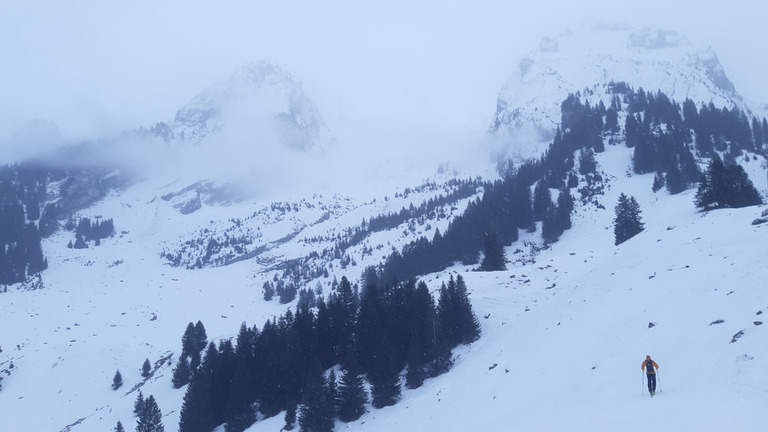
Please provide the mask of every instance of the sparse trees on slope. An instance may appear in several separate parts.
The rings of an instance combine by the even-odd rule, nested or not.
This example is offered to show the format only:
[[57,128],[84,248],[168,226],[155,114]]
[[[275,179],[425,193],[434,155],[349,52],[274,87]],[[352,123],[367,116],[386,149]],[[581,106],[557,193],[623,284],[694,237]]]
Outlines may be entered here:
[[615,245],[619,245],[643,231],[644,227],[640,215],[641,211],[637,202],[633,196],[628,197],[622,193],[615,208],[614,231]]
[[123,384],[123,381],[122,376],[119,370],[117,370],[113,378],[112,388],[115,390],[119,389]]
[[141,371],[142,371],[141,375],[145,378],[149,377],[151,374],[152,367],[150,363],[148,357],[143,364],[142,367]]

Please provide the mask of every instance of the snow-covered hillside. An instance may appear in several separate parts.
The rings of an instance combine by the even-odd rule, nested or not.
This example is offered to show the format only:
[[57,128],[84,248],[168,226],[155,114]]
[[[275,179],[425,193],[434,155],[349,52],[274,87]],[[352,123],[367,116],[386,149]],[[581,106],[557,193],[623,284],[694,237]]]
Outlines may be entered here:
[[[504,430],[510,428],[553,430],[642,430],[717,429],[764,430],[760,408],[765,402],[768,351],[761,314],[768,312],[768,298],[763,289],[768,249],[764,240],[768,224],[751,225],[764,208],[697,212],[692,203],[692,191],[675,196],[651,192],[652,175],[625,177],[632,152],[622,146],[610,146],[598,159],[609,180],[602,210],[591,204],[577,209],[573,228],[551,249],[534,252],[523,239],[506,250],[512,264],[508,271],[481,273],[460,265],[425,279],[433,290],[453,271],[464,275],[484,331],[480,341],[456,351],[454,369],[417,390],[405,390],[400,404],[380,410],[372,409],[359,421],[340,427],[349,430]],[[119,420],[131,428],[137,389],[159,401],[167,431],[176,429],[183,391],[172,389],[170,356],[179,356],[181,334],[189,321],[203,320],[211,340],[234,337],[241,322],[259,323],[283,311],[286,306],[263,300],[260,286],[270,276],[257,261],[192,271],[168,266],[159,254],[160,243],[182,233],[178,211],[165,201],[147,199],[153,191],[138,186],[123,194],[113,194],[87,212],[113,216],[120,234],[91,249],[66,249],[70,233],[60,232],[46,244],[51,267],[44,274],[44,290],[3,292],[1,369],[5,371],[0,403],[6,413],[36,413],[35,415],[0,415],[1,430],[106,430]],[[636,196],[641,206],[647,230],[621,246],[613,246],[612,206],[621,192]],[[641,383],[640,362],[650,353],[660,364],[661,392],[652,401]],[[357,267],[333,268],[332,274],[357,279],[362,266],[379,260],[380,256],[361,256]],[[223,220],[232,208],[210,207],[192,215],[196,221]],[[250,431],[278,430],[284,422],[281,416],[257,422]],[[157,366],[153,376],[144,382],[138,370],[146,357]],[[116,392],[109,387],[115,370],[121,370],[125,386]],[[339,225],[339,219],[328,220],[324,229]],[[390,231],[391,242],[402,235],[398,230]],[[541,245],[536,233],[527,240]]]
[[[509,269],[487,273],[462,263],[422,278],[433,292],[452,275],[461,274],[483,330],[480,340],[453,350],[454,367],[415,390],[404,389],[399,404],[381,409],[372,408],[356,422],[335,424],[338,431],[469,431],[546,430],[593,431],[766,430],[763,408],[768,400],[768,294],[763,287],[768,276],[768,205],[702,212],[693,205],[695,189],[672,195],[663,189],[653,193],[654,174],[633,174],[633,151],[621,142],[623,134],[605,134],[605,151],[594,153],[603,188],[587,200],[576,200],[571,227],[552,245],[543,244],[541,222],[534,233],[519,229],[520,239],[505,249]],[[220,179],[209,179],[197,173],[181,181],[168,174],[109,189],[104,198],[72,216],[114,220],[116,234],[84,249],[66,247],[74,238],[72,231],[60,230],[42,244],[49,264],[39,280],[0,291],[0,431],[55,431],[78,432],[111,430],[119,420],[130,431],[137,422],[132,410],[139,391],[158,400],[166,431],[177,430],[185,389],[173,389],[171,378],[187,323],[202,321],[210,341],[235,338],[242,322],[257,326],[297,305],[264,300],[263,283],[283,277],[294,263],[305,265],[299,287],[329,292],[334,281],[344,276],[358,284],[364,267],[376,265],[411,241],[443,232],[484,191],[474,179],[462,182],[446,173],[418,185],[402,184],[383,195],[378,184],[354,197],[336,193],[287,194],[281,199],[228,197]],[[501,91],[496,134],[517,128],[518,122],[533,121],[536,128],[551,131],[559,120],[560,103],[569,92],[592,88],[593,104],[609,93],[599,92],[612,80],[669,93],[670,97],[729,105],[742,103],[711,52],[692,51],[684,37],[668,32],[621,28],[546,40],[536,58],[522,62],[518,76]],[[256,64],[196,97],[167,128],[170,146],[182,154],[179,160],[196,159],[181,150],[180,136],[202,144],[187,150],[231,145],[234,138],[260,135],[259,131],[238,134],[227,120],[253,111],[239,109],[268,94],[285,103],[285,93],[258,87],[283,73],[269,65]],[[613,208],[621,193],[636,197],[646,229],[623,244],[614,246]],[[744,168],[763,197],[768,196],[765,156],[741,150],[730,158]],[[435,203],[429,212],[351,241],[356,231],[375,218],[409,209],[415,215],[427,202]],[[648,353],[660,364],[658,395],[650,399],[639,366]],[[248,431],[278,431],[285,425],[282,414],[257,421]],[[314,111],[286,109],[295,123],[314,130]],[[539,138],[525,142],[528,155],[541,150]],[[297,147],[310,152],[323,146],[313,139]],[[151,376],[142,378],[141,367],[146,358],[152,366]],[[117,369],[125,384],[115,391],[111,387]],[[610,57],[597,52],[599,43],[611,48]]]
[[751,109],[738,93],[719,62],[716,53],[709,47],[697,45],[676,32],[654,28],[635,28],[628,25],[595,25],[568,31],[554,37],[543,37],[538,48],[522,59],[499,93],[496,111],[488,138],[496,144],[498,152],[524,157],[534,157],[540,154],[551,140],[560,121],[560,103],[571,93],[589,91],[612,81],[629,83],[636,89],[642,88],[648,92],[661,91],[680,103],[688,97],[698,104],[712,102],[718,107],[738,107],[748,113]]

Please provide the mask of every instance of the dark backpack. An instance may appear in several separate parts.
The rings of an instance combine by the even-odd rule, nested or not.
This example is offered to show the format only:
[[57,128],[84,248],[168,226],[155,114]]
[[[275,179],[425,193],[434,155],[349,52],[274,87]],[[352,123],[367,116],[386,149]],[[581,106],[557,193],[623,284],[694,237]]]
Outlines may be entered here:
[[654,370],[653,361],[649,359],[647,360],[645,360],[646,369],[646,373],[654,373]]

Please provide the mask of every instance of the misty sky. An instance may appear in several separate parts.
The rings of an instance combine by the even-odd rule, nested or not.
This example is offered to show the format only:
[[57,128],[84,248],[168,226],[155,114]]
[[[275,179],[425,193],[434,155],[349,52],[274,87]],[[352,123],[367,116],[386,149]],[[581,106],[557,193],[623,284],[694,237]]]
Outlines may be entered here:
[[712,45],[737,89],[749,99],[768,103],[768,86],[761,83],[766,69],[765,51],[768,2],[674,1],[621,2],[617,1],[415,1],[391,0],[374,4],[358,1],[115,1],[87,0],[70,2],[33,0],[0,4],[0,142],[33,118],[53,119],[67,140],[92,139],[174,118],[175,111],[210,84],[227,78],[244,63],[256,60],[272,61],[291,72],[318,105],[331,131],[343,141],[397,146],[435,137],[446,142],[472,139],[472,134],[486,127],[495,110],[496,94],[523,54],[532,50],[542,37],[593,21],[651,24],[681,32],[694,42]]

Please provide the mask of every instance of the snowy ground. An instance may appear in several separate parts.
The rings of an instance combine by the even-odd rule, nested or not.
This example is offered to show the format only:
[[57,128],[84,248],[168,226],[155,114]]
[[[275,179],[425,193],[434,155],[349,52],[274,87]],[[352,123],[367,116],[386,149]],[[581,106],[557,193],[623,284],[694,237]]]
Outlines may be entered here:
[[[693,190],[676,196],[651,192],[652,176],[626,176],[630,153],[622,147],[611,147],[597,159],[605,167],[615,167],[602,209],[578,206],[573,226],[554,247],[539,253],[534,264],[511,264],[506,272],[481,273],[459,266],[424,279],[433,290],[453,272],[460,272],[467,282],[483,333],[480,341],[455,351],[455,368],[416,390],[404,390],[400,404],[379,410],[373,408],[356,423],[337,423],[337,431],[466,431],[499,430],[640,431],[719,430],[764,431],[767,427],[764,411],[768,398],[768,324],[758,325],[767,316],[768,224],[751,225],[766,206],[701,213],[693,207]],[[154,200],[151,185],[139,185],[122,195],[109,197],[88,212],[114,218],[118,231],[129,231],[86,251],[65,249],[71,233],[57,233],[44,247],[51,264],[44,274],[45,289],[23,292],[12,288],[0,296],[0,371],[5,370],[0,397],[0,431],[109,431],[119,419],[131,431],[135,425],[132,409],[138,385],[145,396],[153,393],[163,411],[166,431],[176,430],[184,391],[171,388],[172,364],[162,363],[145,384],[139,373],[145,357],[153,363],[180,351],[182,334],[188,322],[202,320],[211,340],[234,336],[242,322],[259,325],[286,308],[276,302],[263,302],[261,288],[264,278],[255,262],[241,262],[227,267],[192,271],[169,267],[158,255],[160,242],[177,238],[192,225],[227,216],[236,207],[206,208],[179,223],[179,215],[162,200]],[[647,230],[619,247],[613,245],[612,210],[620,192],[637,197]],[[658,397],[649,398],[639,365],[648,353],[661,365]],[[283,425],[282,416],[257,422],[249,431],[278,431]],[[510,261],[529,252],[521,240],[506,250]],[[755,162],[756,186],[766,194],[765,169]],[[111,389],[112,377],[119,368],[126,384],[116,392]],[[337,274],[356,279],[365,262]],[[744,336],[731,342],[739,330]]]

